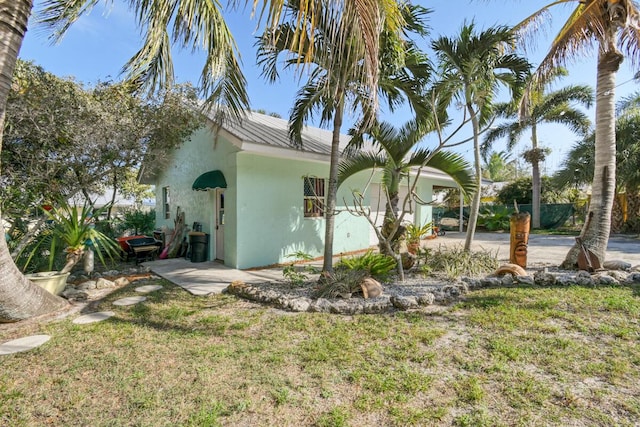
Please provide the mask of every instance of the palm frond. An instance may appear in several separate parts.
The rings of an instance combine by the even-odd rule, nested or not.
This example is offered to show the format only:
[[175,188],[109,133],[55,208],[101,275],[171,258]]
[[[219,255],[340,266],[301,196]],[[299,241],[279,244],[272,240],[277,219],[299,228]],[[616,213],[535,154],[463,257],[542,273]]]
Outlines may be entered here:
[[434,153],[427,149],[419,149],[413,153],[406,165],[410,167],[417,167],[426,166],[440,171],[450,176],[460,187],[466,195],[475,191],[476,187],[474,176],[471,172],[471,166],[462,156],[456,153],[445,151],[439,151]]
[[387,158],[384,154],[367,152],[360,152],[353,156],[342,160],[338,167],[338,186],[344,183],[345,180],[357,173],[367,170],[378,168],[384,168],[387,162]]

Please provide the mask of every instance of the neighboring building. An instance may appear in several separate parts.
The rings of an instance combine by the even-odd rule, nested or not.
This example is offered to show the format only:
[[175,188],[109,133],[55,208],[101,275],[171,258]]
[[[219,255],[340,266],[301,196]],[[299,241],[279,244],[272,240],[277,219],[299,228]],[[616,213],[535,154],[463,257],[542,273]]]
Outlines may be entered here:
[[[251,112],[241,123],[228,123],[214,130],[203,128],[194,133],[191,138],[168,155],[161,165],[145,165],[140,176],[142,183],[156,185],[156,227],[173,228],[177,207],[184,211],[187,227],[198,221],[202,226],[202,231],[210,235],[209,258],[221,260],[228,266],[242,269],[292,261],[287,256],[300,250],[315,257],[322,256],[325,227],[323,215],[323,202],[328,183],[331,131],[307,127],[303,133],[303,146],[298,149],[289,143],[287,120]],[[338,213],[335,223],[334,253],[338,254],[367,248],[377,242],[368,221],[347,211],[347,205],[353,205],[352,189],[363,190],[369,181],[369,174],[353,176],[341,186],[338,193]],[[419,182],[417,193],[422,200],[431,201],[434,186],[456,186],[452,179],[438,171],[428,169]],[[384,213],[384,198],[378,198],[379,176],[365,195],[365,204],[380,212],[379,224]],[[422,224],[431,219],[431,206],[413,206],[415,222]],[[350,137],[343,135],[340,142],[344,146]],[[378,199],[382,199],[378,209]]]

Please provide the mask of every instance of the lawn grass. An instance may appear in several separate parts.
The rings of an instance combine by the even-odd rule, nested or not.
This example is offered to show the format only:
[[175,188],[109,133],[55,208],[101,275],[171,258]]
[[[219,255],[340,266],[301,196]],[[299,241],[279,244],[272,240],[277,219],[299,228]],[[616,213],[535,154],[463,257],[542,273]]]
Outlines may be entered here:
[[36,350],[0,357],[0,426],[218,426],[384,426],[427,425],[479,426],[600,425],[637,425],[640,418],[640,288],[625,287],[509,288],[474,291],[462,302],[437,310],[374,315],[346,316],[315,313],[286,313],[224,295],[196,297],[164,281],[164,289],[149,295],[147,302],[131,307],[116,307],[110,303],[117,298],[134,295],[135,282],[107,297],[98,309],[116,311],[116,316],[104,322],[74,326],[70,318],[23,327],[0,328],[0,342],[30,334],[50,334],[52,339]]

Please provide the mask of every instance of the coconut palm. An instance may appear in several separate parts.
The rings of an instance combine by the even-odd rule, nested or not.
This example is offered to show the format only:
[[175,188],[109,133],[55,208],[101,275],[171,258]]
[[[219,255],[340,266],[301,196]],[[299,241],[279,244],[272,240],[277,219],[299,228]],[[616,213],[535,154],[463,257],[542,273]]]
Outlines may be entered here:
[[[245,79],[240,71],[235,44],[225,23],[218,2],[202,0],[180,0],[150,1],[128,0],[128,4],[146,35],[143,46],[125,67],[126,75],[143,88],[151,89],[172,84],[173,78],[171,44],[196,49],[201,47],[207,53],[201,80],[204,96],[210,105],[221,102],[232,113],[240,115],[248,105]],[[66,302],[29,282],[15,266],[4,239],[0,239],[0,322],[12,322],[63,308]],[[345,19],[356,24],[360,30],[349,38],[349,42],[364,46],[363,65],[367,78],[365,86],[374,98],[377,90],[379,37],[382,28],[397,31],[402,20],[395,2],[382,2],[378,0],[350,0],[345,3],[355,6],[349,9]],[[0,16],[0,140],[4,126],[5,109],[17,57],[26,32],[33,4],[32,0],[2,1],[2,12]],[[56,38],[60,37],[78,18],[90,10],[99,0],[44,0],[40,20],[54,30]],[[264,12],[271,24],[279,22],[283,1],[264,2]],[[316,15],[315,8],[310,6],[313,0],[300,0],[305,6],[299,9],[303,18]],[[342,2],[332,1],[335,10]],[[343,49],[346,45],[338,44],[337,49]],[[303,33],[302,28],[296,27],[296,32]],[[306,18],[297,22],[307,22]]]
[[473,134],[476,189],[471,206],[464,249],[469,252],[474,236],[479,210],[481,196],[480,192],[482,173],[480,145],[480,133],[492,116],[494,96],[501,84],[511,91],[512,97],[515,97],[524,82],[531,65],[525,59],[505,51],[506,46],[515,43],[515,34],[507,27],[500,26],[477,32],[474,23],[464,24],[459,34],[455,38],[441,37],[433,41],[432,46],[441,67],[442,82],[437,83],[435,90],[457,100],[471,119]]
[[[585,113],[574,107],[573,104],[580,104],[588,108],[593,101],[593,91],[588,85],[573,85],[551,92],[545,92],[552,80],[548,80],[547,85],[541,86],[527,97],[526,116],[518,115],[517,105],[507,103],[496,105],[497,118],[511,119],[487,130],[483,144],[483,150],[487,150],[496,140],[507,137],[507,150],[512,151],[522,135],[530,128],[531,134],[531,147],[525,154],[525,159],[531,163],[533,188],[532,197],[532,228],[540,228],[540,201],[541,185],[540,162],[544,160],[545,154],[544,149],[539,147],[537,135],[538,126],[543,123],[555,123],[564,125],[579,135],[584,136],[588,133],[590,126],[590,121]],[[559,69],[554,77],[567,74],[564,70]]]
[[[638,167],[640,163],[640,93],[636,93],[618,102],[616,125],[617,146],[616,165],[616,186],[617,192],[623,192],[635,193],[640,186],[640,171]],[[554,182],[561,187],[571,187],[579,184],[586,185],[592,183],[595,167],[595,132],[574,145],[567,155],[561,167],[554,175]]]
[[460,155],[450,152],[420,148],[413,150],[416,146],[432,129],[415,121],[406,124],[400,129],[394,128],[391,124],[384,122],[375,127],[368,133],[374,146],[379,147],[378,151],[362,151],[340,161],[338,181],[340,186],[347,178],[365,170],[378,169],[383,171],[382,180],[387,198],[383,226],[379,233],[381,251],[395,257],[400,261],[397,252],[397,232],[405,214],[407,200],[403,201],[400,209],[399,190],[402,182],[407,182],[411,188],[419,175],[419,170],[426,166],[439,170],[452,177],[465,193],[475,190],[475,182],[470,172],[470,166]]
[[[293,24],[285,23],[267,31],[258,41],[258,62],[263,68],[263,74],[271,83],[278,78],[278,67],[281,56],[286,56],[282,65],[285,69],[306,61],[313,65],[307,81],[298,92],[289,120],[289,132],[291,140],[298,145],[302,144],[301,134],[306,122],[316,114],[320,115],[321,125],[330,125],[332,133],[329,177],[325,208],[325,233],[323,271],[332,271],[333,239],[338,181],[338,165],[340,157],[340,137],[345,111],[349,108],[361,111],[360,125],[365,126],[373,120],[377,110],[365,85],[364,51],[359,43],[347,43],[348,49],[338,49],[339,43],[335,38],[344,36],[333,30],[336,17],[326,15],[326,19],[316,21],[312,31],[303,37],[295,37]],[[411,41],[404,42],[394,33],[386,31],[381,35],[380,64],[379,91],[387,100],[392,112],[403,99],[407,99],[414,110],[423,114],[427,112],[421,89],[426,83],[430,68],[426,58]],[[405,25],[402,30],[406,33],[414,32],[422,36],[426,30],[424,20],[427,10],[421,7],[407,4],[402,7]],[[297,16],[298,3],[292,1],[288,6],[293,10],[293,17]],[[331,52],[332,55],[311,55],[309,52]],[[359,33],[358,27],[352,27],[348,34]],[[317,7],[323,8],[323,0],[318,0]],[[346,21],[341,21],[339,25],[353,25]],[[308,48],[309,44],[315,44],[314,49]]]
[[[563,66],[569,61],[597,45],[597,68],[594,170],[592,192],[589,209],[593,221],[586,221],[582,231],[582,241],[586,247],[598,257],[600,261],[604,261],[611,225],[611,215],[615,192],[616,171],[615,98],[616,74],[624,58],[620,48],[635,62],[640,48],[640,13],[637,2],[632,0],[580,0],[567,21],[553,40],[548,52],[534,73],[534,81],[544,81],[546,76],[559,66]],[[537,28],[540,21],[548,18],[549,11],[553,6],[569,3],[571,0],[558,0],[547,5],[524,20],[516,27],[524,31]],[[569,251],[563,263],[565,267],[576,267],[580,246],[576,243]]]

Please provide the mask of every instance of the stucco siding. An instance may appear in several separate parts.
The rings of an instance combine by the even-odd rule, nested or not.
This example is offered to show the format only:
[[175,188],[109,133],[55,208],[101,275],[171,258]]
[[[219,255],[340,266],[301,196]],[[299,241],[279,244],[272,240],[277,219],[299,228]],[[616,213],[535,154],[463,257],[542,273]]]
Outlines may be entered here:
[[[214,147],[214,137],[208,129],[203,128],[192,135],[191,140],[184,143],[171,154],[169,165],[159,173],[156,183],[156,226],[173,229],[177,206],[185,213],[185,222],[190,229],[194,222],[200,222],[204,232],[210,235],[209,254],[209,259],[215,259],[215,200],[214,191],[192,191],[192,185],[196,178],[203,173],[217,169],[222,171],[227,182],[226,197],[231,200],[235,199],[234,194],[236,190],[236,175],[235,154],[239,149],[220,137]],[[229,255],[233,255],[235,220],[235,207],[227,203],[225,215],[225,250]],[[170,218],[165,220],[163,210],[163,187],[169,187],[170,197]]]
[[[202,230],[210,235],[208,259],[222,258],[226,265],[236,268],[250,268],[291,261],[288,255],[300,251],[315,257],[322,257],[324,249],[325,218],[304,218],[304,176],[324,178],[328,187],[329,164],[324,157],[282,148],[275,150],[255,150],[256,144],[243,145],[233,134],[221,131],[217,139],[208,129],[203,128],[170,154],[170,161],[156,176],[156,226],[173,229],[177,206],[185,213],[185,222],[189,228],[195,222],[202,223]],[[366,218],[352,214],[344,204],[353,206],[353,189],[364,190],[369,180],[369,173],[361,173],[352,177],[341,186],[338,192],[333,251],[335,255],[368,248],[372,242],[370,236],[372,229]],[[202,173],[219,169],[225,176],[227,187],[224,192],[223,252],[216,253],[218,249],[216,238],[216,213],[219,209],[215,190],[193,192],[192,184]],[[422,177],[416,191],[424,201],[432,200],[433,185],[451,185],[450,181]],[[415,206],[415,222],[422,223],[431,220],[431,206]],[[168,187],[170,194],[170,218],[164,218],[163,187]],[[365,193],[364,206],[371,204],[371,190]],[[379,184],[379,175],[374,181],[375,186]]]
[[[241,242],[237,249],[238,256],[236,268],[244,268],[285,262],[293,260],[286,256],[300,250],[314,257],[322,256],[324,248],[325,219],[319,218],[305,218],[303,211],[303,176],[312,176],[328,179],[328,165],[316,162],[268,157],[243,152],[238,155],[238,242]],[[336,219],[334,250],[335,254],[368,247],[367,226],[365,221],[346,212],[341,212]]]

